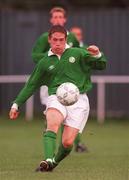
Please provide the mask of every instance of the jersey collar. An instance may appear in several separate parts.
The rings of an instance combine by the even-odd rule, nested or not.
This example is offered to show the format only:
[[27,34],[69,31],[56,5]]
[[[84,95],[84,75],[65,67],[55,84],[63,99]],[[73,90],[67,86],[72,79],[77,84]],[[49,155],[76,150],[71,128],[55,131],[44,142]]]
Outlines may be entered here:
[[[51,51],[51,47],[48,52],[48,56],[57,55],[59,58],[59,55],[55,54]],[[70,48],[70,47],[67,43],[64,50],[64,51],[69,48]]]

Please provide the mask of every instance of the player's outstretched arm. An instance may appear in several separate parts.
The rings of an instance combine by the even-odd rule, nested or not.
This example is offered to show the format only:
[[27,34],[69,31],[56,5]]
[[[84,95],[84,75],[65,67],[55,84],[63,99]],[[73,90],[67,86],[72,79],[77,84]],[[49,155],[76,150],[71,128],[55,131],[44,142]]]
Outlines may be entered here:
[[88,47],[87,50],[93,58],[92,59],[90,63],[90,64],[92,68],[92,69],[97,70],[102,70],[106,68],[106,65],[107,61],[103,53],[101,52],[100,51],[98,47],[94,45],[92,45]]

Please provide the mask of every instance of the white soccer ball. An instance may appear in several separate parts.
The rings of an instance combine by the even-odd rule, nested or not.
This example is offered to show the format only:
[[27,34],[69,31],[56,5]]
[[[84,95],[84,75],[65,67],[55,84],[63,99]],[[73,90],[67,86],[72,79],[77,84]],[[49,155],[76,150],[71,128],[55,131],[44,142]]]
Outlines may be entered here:
[[57,89],[56,93],[58,101],[62,104],[66,106],[68,106],[72,105],[78,101],[79,95],[79,93],[80,95],[79,90],[78,88],[75,84],[68,82],[61,84]]

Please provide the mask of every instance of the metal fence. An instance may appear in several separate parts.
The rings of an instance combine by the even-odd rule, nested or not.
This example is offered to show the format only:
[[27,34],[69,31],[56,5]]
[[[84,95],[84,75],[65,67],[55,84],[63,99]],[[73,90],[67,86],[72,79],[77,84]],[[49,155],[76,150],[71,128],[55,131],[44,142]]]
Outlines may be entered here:
[[[129,75],[129,62],[128,64],[129,57],[129,53],[128,49],[129,45],[129,25],[128,21],[129,13],[128,9],[85,9],[71,9],[68,14],[68,20],[67,27],[68,29],[74,25],[77,25],[83,28],[84,32],[84,39],[85,43],[89,44],[95,44],[100,47],[107,57],[108,61],[108,66],[106,71],[101,72],[93,72],[94,75]],[[49,23],[48,10],[40,11],[17,11],[7,9],[9,10],[0,10],[0,75],[26,74],[30,74],[34,66],[35,66],[31,58],[31,50],[36,39],[41,33],[47,31],[49,27]],[[107,98],[106,109],[107,114],[115,116],[116,115],[120,116],[122,115],[129,116],[129,98],[128,96],[129,88],[128,84],[124,85],[114,84],[110,85],[107,85],[106,98]],[[23,85],[3,84],[0,87],[0,107],[1,111],[6,111],[9,107],[11,102],[14,98],[22,86]],[[96,85],[94,85],[93,90],[89,93],[91,105],[91,108],[93,112],[96,110],[97,103],[96,98]],[[36,111],[41,110],[40,105],[38,92],[35,98],[35,107]]]

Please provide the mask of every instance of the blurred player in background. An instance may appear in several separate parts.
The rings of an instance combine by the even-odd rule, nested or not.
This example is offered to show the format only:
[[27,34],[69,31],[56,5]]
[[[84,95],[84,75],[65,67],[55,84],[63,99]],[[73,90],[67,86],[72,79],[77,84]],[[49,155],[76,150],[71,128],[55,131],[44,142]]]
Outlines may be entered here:
[[[86,48],[89,46],[85,44],[84,46],[84,41],[83,43],[84,39],[84,36],[82,28],[78,26],[73,26],[70,30],[71,33],[72,31],[73,35],[74,33],[79,43],[79,47],[82,48],[86,49]],[[88,152],[88,147],[85,145],[81,143],[81,134],[79,133],[74,142],[75,146],[75,151],[78,152]]]
[[[50,48],[50,46],[48,40],[48,32],[45,32],[38,38],[32,50],[32,57],[33,61],[37,64],[41,59],[42,57],[43,59],[44,53],[46,53]],[[50,10],[50,21],[51,25],[59,25],[64,27],[67,21],[66,11],[61,7],[55,7]],[[67,31],[67,44],[71,47],[80,47],[80,41],[76,35],[76,33],[74,36],[74,33]],[[43,107],[43,112],[46,108],[47,101],[48,95],[48,87],[46,86],[42,86],[40,89],[40,100]],[[75,151],[78,152],[84,152],[88,150],[81,142],[80,135],[78,135],[75,141]]]
[[[32,50],[32,58],[35,63],[39,62],[41,59],[42,57],[43,59],[44,53],[46,53],[50,48],[50,46],[48,40],[48,32],[46,32],[42,34],[41,35],[37,40]],[[55,7],[50,10],[50,22],[52,26],[55,25],[59,25],[64,27],[67,21],[66,12],[62,7]],[[71,47],[79,47],[79,43],[74,34],[68,31],[67,32],[67,44]]]
[[[80,48],[71,48],[66,44],[67,34],[66,30],[61,26],[53,26],[49,31],[49,38],[48,38],[51,48],[44,56],[37,65],[31,75],[28,81],[18,95],[15,100],[11,108],[9,113],[10,119],[16,119],[18,116],[18,109],[40,86],[45,84],[48,86],[49,94],[46,111],[47,126],[46,131],[43,135],[44,147],[44,160],[42,161],[36,171],[46,172],[51,171],[72,151],[73,144],[76,137],[79,132],[81,133],[83,130],[87,121],[89,113],[89,101],[86,92],[91,89],[91,85],[88,78],[86,74],[90,75],[91,70],[101,70],[106,68],[106,60],[103,54],[99,50],[99,48],[93,45],[88,47],[88,51]],[[60,103],[57,98],[56,93],[58,86],[65,82],[71,82],[75,84],[79,89],[80,93],[79,100],[74,104],[70,106],[65,106]],[[61,124],[64,124],[62,139],[60,145],[56,154],[55,155],[56,145],[56,136]]]
[[84,34],[82,28],[78,26],[73,26],[70,30],[71,33],[72,31],[73,35],[74,33],[79,43],[79,47],[86,49],[88,46],[89,45],[84,44]]

